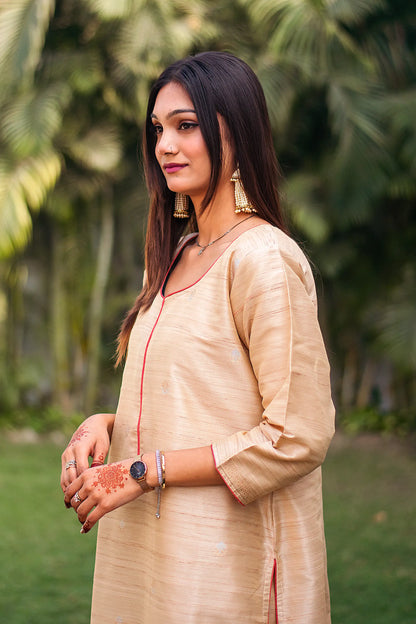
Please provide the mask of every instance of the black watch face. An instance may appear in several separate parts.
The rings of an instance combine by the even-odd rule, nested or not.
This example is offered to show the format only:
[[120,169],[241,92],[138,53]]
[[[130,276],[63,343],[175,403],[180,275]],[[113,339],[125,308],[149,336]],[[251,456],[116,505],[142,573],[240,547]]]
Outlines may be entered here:
[[132,464],[130,468],[130,472],[131,476],[135,479],[140,479],[144,477],[146,473],[146,466],[144,462],[142,461],[137,461]]

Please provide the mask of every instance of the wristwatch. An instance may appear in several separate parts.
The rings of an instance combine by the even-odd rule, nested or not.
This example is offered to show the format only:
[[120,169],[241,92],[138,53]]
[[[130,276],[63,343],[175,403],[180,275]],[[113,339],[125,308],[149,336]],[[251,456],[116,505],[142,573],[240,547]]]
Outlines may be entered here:
[[136,461],[131,465],[130,470],[130,474],[135,481],[139,484],[144,493],[146,493],[154,489],[154,488],[149,485],[146,481],[146,477],[148,470],[147,464],[140,458],[140,460]]

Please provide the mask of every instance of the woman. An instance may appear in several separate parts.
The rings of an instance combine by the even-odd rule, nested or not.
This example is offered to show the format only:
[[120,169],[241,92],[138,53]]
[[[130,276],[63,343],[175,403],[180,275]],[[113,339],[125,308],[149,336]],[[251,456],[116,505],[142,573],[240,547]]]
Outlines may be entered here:
[[[232,623],[327,624],[330,618],[322,512],[320,467],[333,433],[334,416],[330,393],[328,364],[317,320],[315,291],[311,271],[303,253],[285,232],[276,187],[278,172],[264,96],[256,76],[244,62],[226,53],[208,52],[179,61],[164,71],[150,93],[144,140],[145,167],[151,200],[146,246],[146,282],[120,331],[119,360],[127,355],[117,415],[99,414],[90,417],[75,433],[62,458],[62,483],[66,506],[75,508],[85,534],[100,518],[92,608],[92,623]],[[101,466],[110,446],[108,464]],[[181,237],[188,226],[192,233]],[[88,470],[88,455],[94,458]]]

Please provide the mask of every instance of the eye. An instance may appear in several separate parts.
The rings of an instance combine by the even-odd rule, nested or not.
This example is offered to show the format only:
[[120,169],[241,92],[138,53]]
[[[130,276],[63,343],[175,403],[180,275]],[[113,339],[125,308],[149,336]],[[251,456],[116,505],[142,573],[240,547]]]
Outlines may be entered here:
[[161,134],[163,130],[162,126],[159,124],[155,124],[157,123],[153,124],[153,132],[157,135]]
[[180,123],[179,128],[181,130],[189,130],[198,127],[199,124],[195,122],[191,122],[185,121]]

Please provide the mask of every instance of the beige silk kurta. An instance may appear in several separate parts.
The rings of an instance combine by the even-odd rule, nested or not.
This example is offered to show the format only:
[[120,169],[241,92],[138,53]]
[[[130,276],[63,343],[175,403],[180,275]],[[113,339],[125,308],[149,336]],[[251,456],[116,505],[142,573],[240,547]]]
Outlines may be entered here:
[[272,583],[276,584],[278,624],[329,624],[330,614],[321,490],[321,465],[333,434],[334,412],[330,394],[329,367],[317,319],[316,297],[311,269],[297,244],[272,225],[260,225],[238,236],[198,282],[166,297],[158,294],[149,310],[139,315],[131,335],[109,458],[110,462],[158,449],[171,450],[211,445],[216,465],[227,486],[166,488],[162,494],[161,519],[155,517],[157,495],[154,491],[106,515],[100,522],[98,538],[92,612],[92,624],[267,624]]

